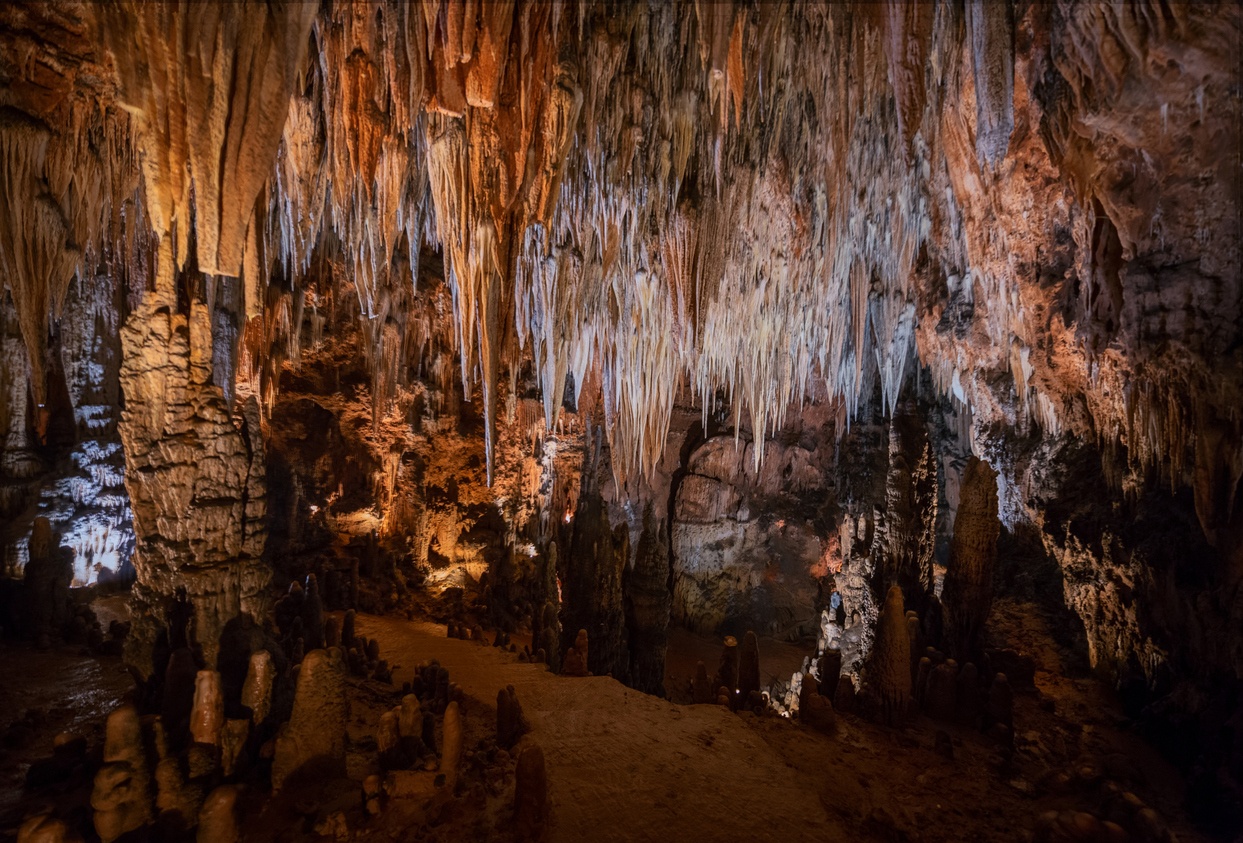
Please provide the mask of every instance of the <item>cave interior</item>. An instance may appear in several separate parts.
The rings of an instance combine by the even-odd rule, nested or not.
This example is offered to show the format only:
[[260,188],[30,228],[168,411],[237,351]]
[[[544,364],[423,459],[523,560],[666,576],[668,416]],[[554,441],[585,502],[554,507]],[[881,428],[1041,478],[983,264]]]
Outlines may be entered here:
[[0,842],[313,841],[1226,841],[1243,839],[1243,131],[1240,3],[740,0],[361,0],[194,2],[41,0],[0,7]]

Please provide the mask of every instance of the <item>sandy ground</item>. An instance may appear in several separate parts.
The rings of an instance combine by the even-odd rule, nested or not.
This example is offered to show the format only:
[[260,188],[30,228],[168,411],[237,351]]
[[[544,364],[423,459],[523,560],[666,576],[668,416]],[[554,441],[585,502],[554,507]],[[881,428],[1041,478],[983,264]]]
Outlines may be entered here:
[[845,839],[847,828],[826,814],[811,782],[803,781],[766,740],[739,717],[715,706],[680,706],[631,690],[611,679],[558,677],[489,646],[445,638],[444,626],[378,617],[358,616],[358,633],[380,639],[382,655],[397,666],[394,682],[408,681],[416,664],[433,657],[450,670],[450,678],[476,699],[494,701],[498,689],[512,683],[547,761],[553,824],[548,838],[553,841],[713,841]]
[[[665,841],[848,840],[995,841],[1024,839],[1041,813],[1051,810],[1103,810],[1103,783],[1058,790],[1040,783],[1088,760],[1114,759],[1115,779],[1159,811],[1185,841],[1202,840],[1181,821],[1179,780],[1148,745],[1114,727],[1108,701],[1095,682],[1037,674],[1038,691],[1019,696],[1016,705],[1017,753],[1006,763],[997,747],[979,733],[918,717],[904,729],[890,729],[842,714],[836,734],[827,735],[781,718],[733,714],[715,706],[678,705],[632,691],[611,679],[558,677],[491,647],[446,638],[443,625],[359,615],[359,632],[380,639],[383,656],[396,665],[395,682],[408,680],[418,662],[434,658],[450,669],[451,679],[486,706],[501,687],[513,683],[547,760],[553,818],[550,841]],[[679,633],[671,640],[671,665],[692,665],[720,647],[710,640]],[[761,658],[771,648],[774,676],[799,662],[792,646],[761,642]],[[955,747],[953,760],[934,751],[936,731],[948,731]]]

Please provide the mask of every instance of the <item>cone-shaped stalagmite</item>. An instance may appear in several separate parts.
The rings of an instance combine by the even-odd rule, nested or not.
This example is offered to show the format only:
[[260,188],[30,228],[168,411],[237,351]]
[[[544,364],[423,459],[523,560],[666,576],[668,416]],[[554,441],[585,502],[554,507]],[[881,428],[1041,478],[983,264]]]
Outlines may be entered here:
[[108,843],[145,825],[151,818],[151,804],[150,783],[147,759],[138,712],[132,705],[124,705],[109,714],[106,726],[103,765],[96,775],[91,799],[95,828],[101,840]]
[[515,789],[515,834],[517,841],[539,840],[547,815],[547,778],[544,755],[538,744],[529,744],[518,754]]
[[868,673],[868,680],[872,692],[879,701],[884,720],[891,725],[896,725],[904,719],[911,692],[910,645],[902,593],[900,588],[893,586],[889,590],[879,618]]
[[719,670],[715,683],[717,687],[726,689],[732,706],[737,694],[739,670],[739,655],[737,638],[728,635],[724,641]]
[[753,631],[748,631],[744,637],[739,655],[738,678],[738,697],[745,703],[751,698],[751,694],[760,690],[760,673],[758,643],[757,637]]
[[281,729],[276,741],[272,777],[274,789],[279,789],[291,775],[334,774],[344,770],[348,705],[344,690],[344,673],[340,650],[315,650],[307,654],[300,667],[291,718]]
[[510,749],[531,728],[524,715],[513,685],[509,685],[498,692],[497,703],[497,744],[505,749]]
[[944,618],[945,633],[951,655],[963,662],[977,658],[982,645],[983,630],[991,610],[993,595],[993,580],[1000,524],[998,517],[997,474],[987,463],[973,457],[968,462],[962,480],[959,506],[954,526],[949,564],[943,590]]
[[835,697],[842,666],[842,657],[840,649],[833,645],[826,647],[820,658],[818,666],[819,673],[818,686],[821,694],[831,700]]
[[714,694],[711,681],[708,676],[705,663],[701,661],[697,663],[696,675],[693,682],[692,693],[693,702],[697,704],[706,704],[714,702]]
[[445,775],[446,785],[451,791],[457,782],[464,742],[463,725],[458,703],[454,701],[449,703],[445,711],[443,726],[443,748],[440,766],[440,771]]

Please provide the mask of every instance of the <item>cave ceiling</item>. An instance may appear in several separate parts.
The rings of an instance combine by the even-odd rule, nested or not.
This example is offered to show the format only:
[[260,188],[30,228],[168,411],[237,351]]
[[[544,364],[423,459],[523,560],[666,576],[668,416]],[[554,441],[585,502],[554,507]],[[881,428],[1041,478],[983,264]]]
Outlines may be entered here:
[[[463,391],[482,407],[490,470],[498,418],[512,411],[520,380],[533,377],[552,429],[567,388],[600,404],[616,477],[649,475],[661,458],[675,405],[723,406],[761,440],[806,401],[831,402],[845,421],[875,397],[892,410],[904,383],[918,369],[980,429],[1001,424],[1046,437],[1069,433],[1119,452],[1120,472],[1194,486],[1197,514],[1208,537],[1229,520],[1243,467],[1239,263],[1239,6],[1234,3],[742,3],[434,2],[8,4],[0,14],[0,270],[25,344],[33,402],[44,405],[48,328],[61,314],[69,285],[105,274],[123,281],[125,307],[179,308],[230,285],[241,303],[231,331],[212,321],[190,340],[228,357],[226,391],[272,404],[279,362],[297,354],[300,313],[326,286],[355,298],[377,405],[394,399],[436,333],[460,355]],[[436,256],[451,294],[451,318],[430,322],[412,300]]]

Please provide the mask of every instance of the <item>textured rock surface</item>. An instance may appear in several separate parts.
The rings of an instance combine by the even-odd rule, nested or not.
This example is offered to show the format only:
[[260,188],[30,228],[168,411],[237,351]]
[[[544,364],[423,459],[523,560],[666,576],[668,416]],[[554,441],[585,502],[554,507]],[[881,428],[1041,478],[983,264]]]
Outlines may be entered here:
[[[921,612],[938,585],[931,526],[948,535],[973,510],[969,455],[995,467],[1002,523],[1034,534],[1062,571],[1066,603],[1083,619],[1093,664],[1176,708],[1215,710],[1195,699],[1234,699],[1243,667],[1243,475],[1240,241],[1239,5],[1232,3],[733,3],[598,5],[336,3],[95,7],[62,0],[0,10],[0,267],[4,280],[0,506],[28,510],[64,409],[96,406],[74,388],[89,327],[64,306],[73,279],[112,278],[123,340],[121,434],[135,529],[138,615],[130,655],[142,669],[174,577],[186,582],[209,663],[223,624],[239,613],[265,614],[263,413],[280,424],[279,552],[290,556],[348,534],[354,549],[323,553],[350,582],[422,577],[449,590],[486,584],[496,621],[511,624],[553,604],[563,641],[589,628],[592,668],[657,690],[664,613],[703,629],[757,621],[839,642],[849,674],[868,651],[883,590],[895,578]],[[355,322],[356,330],[301,383],[295,369],[331,320]],[[114,490],[116,453],[89,460]],[[326,428],[333,445],[320,454],[307,432]]]
[[151,293],[121,331],[124,354],[120,377],[126,400],[120,428],[128,468],[126,478],[138,541],[133,562],[139,578],[134,590],[136,624],[127,645],[127,658],[149,673],[149,650],[156,635],[163,604],[183,587],[195,610],[194,637],[213,666],[225,624],[243,612],[260,619],[266,616],[270,570],[260,562],[265,536],[265,480],[257,404],[253,399],[237,417],[230,413],[220,388],[211,383],[210,329],[205,308],[196,305],[190,318],[172,312]]

